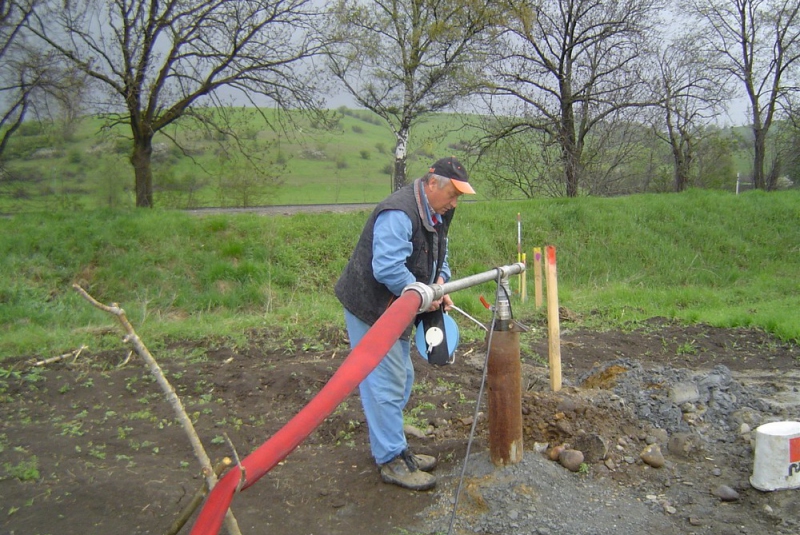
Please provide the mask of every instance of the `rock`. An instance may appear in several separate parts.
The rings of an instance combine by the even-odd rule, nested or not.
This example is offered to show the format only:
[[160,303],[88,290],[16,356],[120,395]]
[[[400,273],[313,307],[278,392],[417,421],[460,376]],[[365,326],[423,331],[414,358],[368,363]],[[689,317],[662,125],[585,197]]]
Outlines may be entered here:
[[719,485],[712,493],[713,495],[718,497],[722,501],[726,502],[730,502],[739,500],[739,495],[737,491],[730,487],[726,485]]
[[604,464],[608,470],[613,471],[617,470],[616,469],[616,465],[612,458],[608,458],[604,460]]
[[606,440],[601,436],[595,433],[590,433],[577,437],[574,441],[574,448],[581,451],[584,455],[585,462],[592,463],[598,462],[606,459],[608,452],[608,445]]
[[581,451],[572,449],[565,449],[559,454],[558,460],[561,465],[573,472],[577,472],[580,470],[580,466],[584,461],[584,456]]
[[740,426],[740,431],[739,431],[741,435],[749,434],[751,432],[751,428],[748,424],[743,422]]
[[674,455],[687,458],[700,450],[699,438],[689,433],[678,433],[671,436],[667,444],[668,451]]
[[404,432],[407,436],[412,436],[418,438],[425,438],[426,434],[422,431],[416,427],[409,424],[405,424],[403,428]]
[[680,382],[673,385],[669,390],[669,399],[678,406],[688,402],[691,403],[698,401],[700,398],[698,387],[695,383],[689,382]]
[[653,443],[658,443],[663,446],[667,445],[669,438],[668,433],[666,429],[658,428],[654,428],[649,432],[648,437],[652,437],[655,439]]
[[658,444],[651,444],[646,446],[639,456],[645,463],[654,468],[660,468],[664,466],[666,462],[664,457]]
[[573,399],[569,398],[563,398],[559,403],[556,410],[561,413],[570,412],[574,412],[577,407],[577,403]]
[[548,452],[548,456],[550,460],[554,461],[558,461],[561,453],[567,448],[563,444],[554,447]]

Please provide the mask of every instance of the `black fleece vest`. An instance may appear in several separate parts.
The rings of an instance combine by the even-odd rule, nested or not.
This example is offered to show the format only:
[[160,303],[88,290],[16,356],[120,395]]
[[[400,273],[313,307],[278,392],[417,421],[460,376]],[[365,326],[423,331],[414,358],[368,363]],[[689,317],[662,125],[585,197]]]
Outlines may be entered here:
[[[445,257],[446,247],[445,240],[455,210],[451,210],[442,216],[443,222],[434,228],[428,224],[421,189],[423,185],[419,178],[414,183],[397,190],[378,205],[368,219],[351,257],[335,286],[335,294],[345,308],[364,322],[371,325],[376,321],[397,297],[384,285],[376,280],[372,271],[372,246],[375,221],[380,213],[386,210],[401,210],[409,216],[412,224],[412,253],[406,260],[406,266],[418,282],[428,284],[436,278],[432,276],[435,262],[438,277]],[[410,326],[403,335],[406,339],[411,331]]]

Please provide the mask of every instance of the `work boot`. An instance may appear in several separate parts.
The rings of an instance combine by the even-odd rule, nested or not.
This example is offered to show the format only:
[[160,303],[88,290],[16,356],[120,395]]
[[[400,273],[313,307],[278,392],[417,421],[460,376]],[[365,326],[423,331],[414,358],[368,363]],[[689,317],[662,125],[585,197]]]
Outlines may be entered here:
[[437,466],[438,460],[436,457],[428,455],[422,454],[412,453],[409,451],[414,460],[416,464],[418,469],[424,472],[427,472],[434,469]]
[[420,491],[430,489],[434,487],[436,483],[436,478],[432,475],[419,469],[415,456],[405,449],[402,453],[387,463],[381,465],[380,471],[381,477],[384,482],[394,484],[407,489]]

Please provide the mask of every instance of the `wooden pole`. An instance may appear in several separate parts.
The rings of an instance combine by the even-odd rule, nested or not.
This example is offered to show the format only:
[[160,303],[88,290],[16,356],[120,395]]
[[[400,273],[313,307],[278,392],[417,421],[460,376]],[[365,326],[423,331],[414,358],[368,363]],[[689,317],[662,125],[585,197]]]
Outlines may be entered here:
[[534,267],[534,282],[535,304],[536,309],[541,308],[543,299],[542,284],[542,254],[540,246],[533,248],[534,256],[533,269]]
[[[519,212],[517,215],[517,246],[518,254],[517,263],[522,262],[521,232],[521,216]],[[519,293],[521,297],[523,289],[522,287],[523,281],[523,272],[518,275],[519,289]]]
[[546,246],[547,260],[546,284],[547,298],[547,306],[549,349],[550,383],[552,391],[559,391],[562,386],[562,380],[560,346],[560,332],[557,285],[556,254],[555,246]]

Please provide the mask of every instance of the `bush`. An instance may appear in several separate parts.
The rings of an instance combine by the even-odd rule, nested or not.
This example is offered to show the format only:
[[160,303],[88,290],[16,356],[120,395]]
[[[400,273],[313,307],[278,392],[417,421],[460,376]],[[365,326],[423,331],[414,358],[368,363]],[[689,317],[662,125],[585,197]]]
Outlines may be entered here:
[[353,125],[352,127],[352,131],[355,133],[359,134],[363,134],[364,132],[363,128],[357,125]]
[[77,164],[81,163],[83,158],[82,154],[79,150],[75,149],[69,151],[68,156],[68,162],[73,164]]
[[360,157],[365,160],[369,160],[370,158],[370,154],[368,150],[360,150]]
[[37,136],[44,133],[44,128],[42,124],[38,122],[32,121],[27,122],[23,122],[17,131],[18,134],[23,137]]

